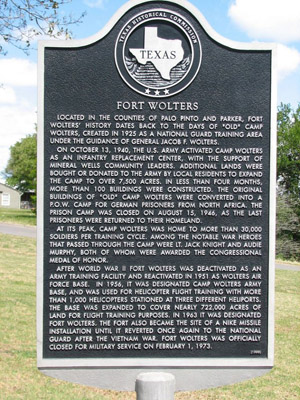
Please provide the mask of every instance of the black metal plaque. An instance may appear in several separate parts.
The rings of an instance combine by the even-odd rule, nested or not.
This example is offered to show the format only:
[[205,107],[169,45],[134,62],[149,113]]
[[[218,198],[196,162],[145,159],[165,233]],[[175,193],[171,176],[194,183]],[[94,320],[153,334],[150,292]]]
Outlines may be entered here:
[[61,359],[75,360],[73,365],[89,364],[89,360],[109,360],[117,365],[120,359],[142,359],[153,360],[153,365],[166,358],[171,366],[179,359],[198,360],[198,365],[220,359],[243,360],[250,366],[270,359],[269,268],[270,259],[271,149],[271,49],[238,48],[216,41],[189,10],[171,2],[152,1],[140,4],[128,10],[101,39],[93,43],[65,45],[45,44],[43,48],[44,109],[43,220],[43,236],[42,335],[42,357],[45,364],[55,358],[58,366]]

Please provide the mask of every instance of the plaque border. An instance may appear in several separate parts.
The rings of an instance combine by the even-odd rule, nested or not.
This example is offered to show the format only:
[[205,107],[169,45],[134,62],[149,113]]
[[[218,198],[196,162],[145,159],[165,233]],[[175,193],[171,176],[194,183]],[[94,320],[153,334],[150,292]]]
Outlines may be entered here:
[[[120,8],[99,32],[85,39],[65,41],[56,41],[52,40],[40,41],[38,47],[38,124],[37,191],[38,195],[37,202],[37,311],[36,315],[37,333],[37,366],[46,373],[47,369],[64,368],[79,370],[78,367],[95,369],[104,368],[174,368],[179,369],[196,368],[208,371],[212,368],[223,368],[250,369],[254,368],[267,369],[272,368],[274,361],[274,342],[275,260],[276,204],[276,150],[277,104],[277,87],[276,72],[277,48],[275,43],[248,43],[236,42],[225,38],[216,32],[210,25],[197,7],[185,0],[159,0],[164,8],[169,3],[183,7],[197,19],[207,34],[218,43],[234,50],[259,51],[271,51],[271,72],[270,147],[270,161],[269,222],[269,271],[268,316],[268,357],[264,358],[143,358],[76,358],[55,359],[43,358],[43,286],[44,278],[43,273],[44,223],[43,219],[44,211],[44,80],[44,52],[46,48],[75,48],[90,45],[103,38],[110,32],[124,14],[136,6],[143,5],[153,2],[153,0],[130,0]],[[103,387],[108,387],[104,383]]]

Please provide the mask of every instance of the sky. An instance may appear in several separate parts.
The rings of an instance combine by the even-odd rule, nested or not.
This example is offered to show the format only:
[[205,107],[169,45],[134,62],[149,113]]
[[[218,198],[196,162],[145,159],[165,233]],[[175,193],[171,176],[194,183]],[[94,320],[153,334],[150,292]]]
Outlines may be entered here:
[[[190,0],[190,3],[197,7],[214,30],[223,37],[238,42],[271,42],[277,44],[278,54],[277,62],[278,80],[278,103],[289,103],[295,109],[300,102],[300,0]],[[0,174],[6,166],[9,156],[9,148],[21,139],[34,132],[37,118],[37,44],[33,42],[33,48],[28,55],[11,46],[4,47],[8,54],[0,57]],[[74,0],[58,11],[65,15],[72,14],[77,17],[85,10],[86,14],[82,23],[71,28],[74,39],[83,39],[95,34],[104,27],[109,20],[128,0]]]

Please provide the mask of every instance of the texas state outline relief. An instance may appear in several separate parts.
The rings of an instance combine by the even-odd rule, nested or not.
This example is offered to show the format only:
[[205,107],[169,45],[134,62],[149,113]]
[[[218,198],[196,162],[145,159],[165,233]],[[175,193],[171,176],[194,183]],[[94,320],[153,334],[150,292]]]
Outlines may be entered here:
[[134,55],[139,63],[144,65],[148,62],[152,63],[163,79],[167,80],[171,80],[170,74],[171,70],[179,63],[183,60],[184,52],[182,45],[182,41],[178,39],[165,39],[158,37],[158,27],[145,27],[144,44],[144,48],[129,48],[130,52]]

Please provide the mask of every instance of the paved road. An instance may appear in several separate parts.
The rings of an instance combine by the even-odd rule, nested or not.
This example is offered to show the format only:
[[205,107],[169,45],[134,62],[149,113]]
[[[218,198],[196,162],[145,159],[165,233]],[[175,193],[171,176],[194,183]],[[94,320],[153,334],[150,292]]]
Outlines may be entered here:
[[0,226],[0,233],[7,234],[9,234],[19,236],[23,236],[35,238],[36,236],[36,227],[34,226],[28,226],[13,224],[9,224],[1,223]]
[[276,269],[286,270],[295,271],[300,271],[300,265],[283,264],[276,263]]
[[[0,226],[0,233],[9,234],[13,235],[30,237],[35,238],[36,236],[36,227],[25,226],[21,225],[11,224],[7,224],[1,223]],[[300,271],[300,265],[295,265],[285,264],[281,263],[283,264],[276,264],[276,269],[295,271]]]

